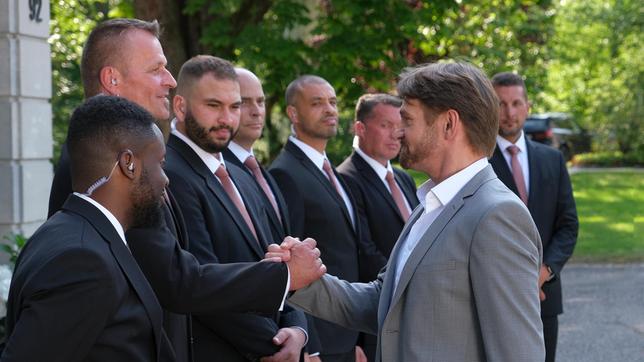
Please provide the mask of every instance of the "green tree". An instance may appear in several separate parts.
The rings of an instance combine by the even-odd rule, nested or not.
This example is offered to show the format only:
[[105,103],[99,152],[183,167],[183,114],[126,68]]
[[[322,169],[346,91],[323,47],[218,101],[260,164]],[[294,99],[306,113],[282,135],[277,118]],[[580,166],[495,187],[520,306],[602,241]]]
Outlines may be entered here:
[[176,67],[189,56],[199,53],[208,53],[226,58],[257,73],[263,80],[267,98],[268,120],[260,151],[269,159],[275,155],[288,134],[288,122],[282,109],[283,92],[289,82],[300,74],[314,73],[326,78],[335,88],[340,100],[342,124],[339,134],[328,147],[329,156],[336,161],[344,158],[349,151],[351,139],[350,129],[353,104],[362,93],[378,91],[392,92],[398,74],[406,66],[450,57],[469,60],[490,72],[511,69],[524,72],[532,83],[541,86],[544,78],[541,70],[544,46],[550,33],[548,29],[552,21],[551,1],[526,1],[504,0],[483,1],[355,0],[322,0],[318,1],[274,0],[270,1],[232,0],[213,2],[205,0],[188,0],[180,17],[174,10],[178,4],[171,0],[135,1],[136,16],[146,19],[158,18],[174,31],[164,39],[165,50],[172,49],[171,62]]
[[641,1],[621,0],[578,0],[563,2],[557,12],[554,35],[551,40],[553,59],[548,65],[548,82],[544,97],[550,108],[574,113],[581,123],[594,131],[595,137],[597,150],[611,150],[618,149],[626,155],[630,153],[644,153],[644,140],[642,136],[642,116],[644,100],[644,46],[642,35],[644,5]]

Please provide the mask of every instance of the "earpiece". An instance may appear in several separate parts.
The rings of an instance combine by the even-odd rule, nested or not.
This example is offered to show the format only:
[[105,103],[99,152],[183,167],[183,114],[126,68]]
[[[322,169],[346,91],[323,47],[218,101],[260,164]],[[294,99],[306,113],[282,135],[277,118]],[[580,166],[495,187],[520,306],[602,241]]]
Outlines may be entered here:
[[113,85],[116,85],[117,83],[116,79],[112,78],[111,80],[111,84]]
[[129,171],[133,171],[134,169],[134,162],[130,163],[127,167],[127,168]]

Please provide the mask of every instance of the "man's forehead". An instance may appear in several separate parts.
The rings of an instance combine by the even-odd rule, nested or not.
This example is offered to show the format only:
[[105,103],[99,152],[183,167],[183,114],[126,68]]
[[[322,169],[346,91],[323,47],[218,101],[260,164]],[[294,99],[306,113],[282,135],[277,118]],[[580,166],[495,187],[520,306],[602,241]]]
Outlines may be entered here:
[[336,97],[335,90],[330,84],[326,83],[318,82],[313,83],[307,83],[302,86],[300,91],[300,95],[310,99],[313,98],[323,98],[332,97],[330,98]]

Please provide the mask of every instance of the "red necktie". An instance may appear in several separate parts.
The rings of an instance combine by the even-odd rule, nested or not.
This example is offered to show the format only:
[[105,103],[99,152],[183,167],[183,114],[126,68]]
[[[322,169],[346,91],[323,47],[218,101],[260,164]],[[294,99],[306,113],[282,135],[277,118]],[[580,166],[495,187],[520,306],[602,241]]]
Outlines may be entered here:
[[340,191],[338,181],[334,173],[328,160],[324,159],[323,165],[323,169],[326,173],[327,177],[338,194],[343,200],[342,195]]
[[251,171],[257,182],[260,186],[272,205],[279,220],[281,221],[281,218],[278,206],[276,202],[275,197],[262,173],[258,163],[256,159],[252,156],[247,157],[244,163],[245,166]]
[[221,183],[225,191],[231,200],[235,205],[242,216],[257,241],[259,240],[257,236],[256,231],[253,224],[249,214],[241,199],[235,190],[232,182],[223,164],[216,170],[215,175]]
[[511,156],[511,167],[514,180],[521,199],[527,206],[528,203],[528,198],[524,176],[522,170],[522,168],[517,156],[519,149],[516,145],[512,145],[507,147],[507,149]]
[[406,205],[401,191],[395,180],[392,172],[388,171],[385,178],[388,184],[393,198],[398,208],[401,215],[406,222],[410,215],[410,214],[408,209]]

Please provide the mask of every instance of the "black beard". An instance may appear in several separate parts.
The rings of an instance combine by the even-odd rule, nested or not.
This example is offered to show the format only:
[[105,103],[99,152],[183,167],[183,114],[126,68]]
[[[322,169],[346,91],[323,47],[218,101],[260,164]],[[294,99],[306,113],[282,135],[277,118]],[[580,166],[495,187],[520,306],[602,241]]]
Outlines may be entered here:
[[135,194],[133,196],[132,219],[132,227],[144,228],[155,227],[160,227],[162,224],[161,196],[154,193],[149,175],[147,170],[144,166],[141,177],[136,186]]
[[147,203],[140,203],[133,206],[132,213],[132,228],[156,228],[162,226],[162,211],[160,202],[149,202]]
[[[185,125],[186,135],[196,144],[202,149],[210,153],[219,153],[226,149],[228,145],[235,135],[234,128],[225,125],[217,127],[213,127],[208,130],[200,126],[189,110],[185,114]],[[219,144],[211,141],[208,137],[208,133],[211,131],[217,131],[222,129],[227,129],[230,131],[231,135],[230,139],[224,144]]]

